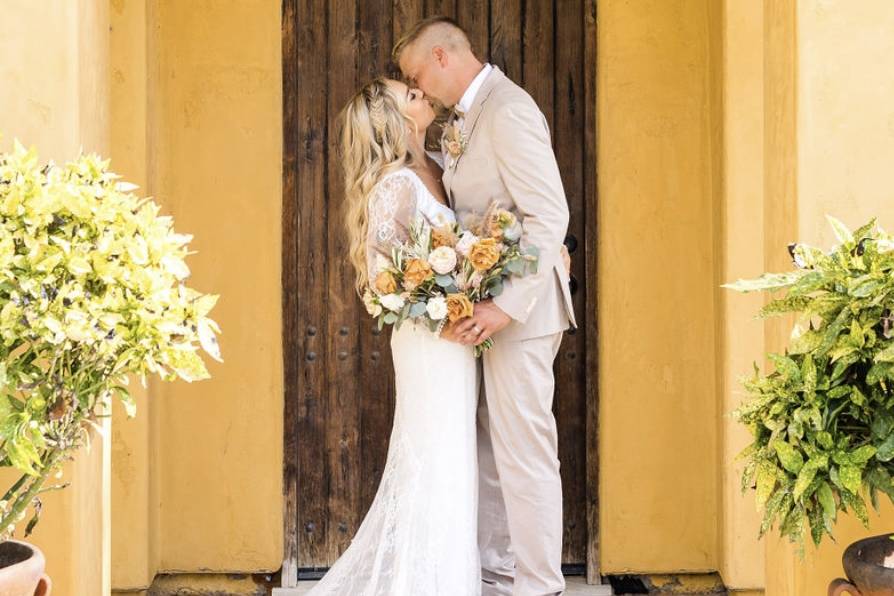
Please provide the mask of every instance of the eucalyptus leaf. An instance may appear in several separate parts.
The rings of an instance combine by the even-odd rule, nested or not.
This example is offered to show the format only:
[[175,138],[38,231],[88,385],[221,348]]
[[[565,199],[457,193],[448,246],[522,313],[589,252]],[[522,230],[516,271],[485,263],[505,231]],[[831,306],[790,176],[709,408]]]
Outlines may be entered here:
[[417,302],[413,303],[409,310],[408,314],[410,318],[418,317],[426,313],[427,304],[424,302]]

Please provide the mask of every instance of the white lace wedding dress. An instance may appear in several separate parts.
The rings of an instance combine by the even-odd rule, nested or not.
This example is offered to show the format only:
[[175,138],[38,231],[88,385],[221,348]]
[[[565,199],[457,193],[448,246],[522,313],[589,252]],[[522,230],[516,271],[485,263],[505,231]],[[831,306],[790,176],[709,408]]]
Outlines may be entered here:
[[[383,479],[369,511],[348,549],[310,592],[310,596],[476,596],[480,594],[480,564],[477,546],[477,482],[476,435],[477,381],[476,364],[471,348],[440,339],[425,326],[408,322],[392,333],[391,342],[396,383],[395,417]],[[376,186],[370,201],[368,250],[371,279],[375,277],[376,254],[388,255],[393,244],[407,239],[408,229],[417,216],[432,226],[455,220],[453,212],[435,199],[412,170],[405,168],[386,175]]]

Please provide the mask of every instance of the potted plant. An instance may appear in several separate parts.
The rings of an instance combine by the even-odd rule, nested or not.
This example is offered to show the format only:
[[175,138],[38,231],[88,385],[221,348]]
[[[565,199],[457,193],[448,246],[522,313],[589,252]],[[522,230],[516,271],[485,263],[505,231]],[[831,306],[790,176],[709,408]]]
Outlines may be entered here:
[[13,152],[0,154],[0,466],[12,467],[22,474],[0,499],[0,549],[0,593],[47,594],[50,586],[39,587],[43,558],[37,549],[10,539],[25,520],[24,537],[29,535],[40,518],[42,493],[67,486],[58,482],[63,466],[82,446],[89,446],[91,430],[100,418],[109,416],[112,398],[121,399],[129,417],[135,415],[135,403],[127,389],[129,378],[156,374],[163,379],[194,381],[210,377],[197,348],[220,360],[216,334],[221,330],[208,316],[218,297],[200,293],[184,285],[190,273],[184,261],[191,236],[174,233],[170,217],[159,215],[159,205],[132,193],[136,187],[119,181],[120,177],[108,170],[108,162],[92,154],[62,166],[39,164],[37,154],[16,142]]
[[[748,427],[754,439],[744,452],[743,490],[754,487],[758,506],[763,510],[761,536],[776,524],[781,534],[802,547],[807,532],[817,546],[832,531],[839,512],[852,512],[868,528],[867,499],[877,509],[880,494],[894,500],[894,270],[894,238],[877,227],[874,220],[852,232],[838,220],[828,218],[839,243],[828,252],[802,243],[788,246],[795,266],[790,272],[764,274],[758,279],[738,281],[724,286],[743,292],[786,292],[776,296],[763,307],[759,315],[766,317],[794,313],[797,317],[790,341],[784,354],[767,354],[775,369],[764,375],[756,364],[753,377],[744,382],[752,398],[734,413]],[[884,566],[884,559],[894,551],[894,542],[886,536],[856,543],[844,557],[846,572],[865,594],[894,594],[894,570]],[[831,590],[844,590],[842,579]]]

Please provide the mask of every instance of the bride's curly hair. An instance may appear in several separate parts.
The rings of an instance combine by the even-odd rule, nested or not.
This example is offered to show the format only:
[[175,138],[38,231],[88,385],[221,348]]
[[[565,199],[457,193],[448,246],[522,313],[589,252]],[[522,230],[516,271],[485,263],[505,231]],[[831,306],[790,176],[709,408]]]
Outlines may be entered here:
[[356,271],[355,285],[358,293],[362,294],[368,282],[367,264],[368,200],[375,186],[384,176],[415,161],[408,147],[408,128],[415,128],[415,122],[406,114],[407,101],[387,85],[388,79],[380,76],[364,86],[350,99],[341,114],[342,128],[341,150],[344,173],[346,203],[345,208],[345,223],[349,240],[349,259]]

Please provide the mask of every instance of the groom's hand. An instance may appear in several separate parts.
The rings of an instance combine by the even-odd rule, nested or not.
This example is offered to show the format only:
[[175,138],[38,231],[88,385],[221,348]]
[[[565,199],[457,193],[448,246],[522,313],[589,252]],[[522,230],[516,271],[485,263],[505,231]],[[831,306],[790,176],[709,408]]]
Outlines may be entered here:
[[459,338],[459,343],[466,345],[479,345],[508,325],[512,321],[511,317],[494,304],[492,300],[487,300],[475,304],[473,316],[458,323],[453,331],[453,335]]

